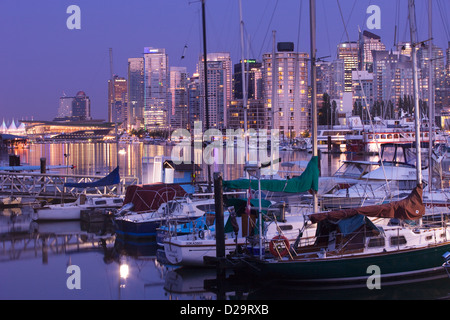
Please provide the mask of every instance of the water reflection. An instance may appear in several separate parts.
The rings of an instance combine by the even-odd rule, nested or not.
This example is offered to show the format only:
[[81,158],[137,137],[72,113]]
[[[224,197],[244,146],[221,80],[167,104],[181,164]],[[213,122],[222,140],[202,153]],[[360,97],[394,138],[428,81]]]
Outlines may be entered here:
[[[21,164],[40,165],[40,158],[46,158],[47,165],[73,165],[73,168],[65,169],[52,169],[54,172],[85,175],[105,175],[113,170],[119,162],[121,170],[121,175],[125,177],[135,177],[142,181],[142,158],[160,156],[171,158],[173,146],[149,145],[140,143],[124,144],[119,144],[119,150],[115,143],[50,143],[48,144],[33,144],[26,148],[17,148],[9,151],[20,157]],[[213,149],[213,155],[214,163],[210,165],[211,172],[223,172],[225,179],[236,179],[243,176],[243,165],[242,152],[237,148],[233,150]],[[288,167],[279,165],[279,176],[284,177],[288,175],[301,173],[304,167],[293,163],[310,160],[311,155],[305,152],[293,151],[279,151],[279,155],[283,164],[295,164]],[[331,175],[339,168],[341,161],[349,159],[360,160],[378,160],[377,156],[371,157],[349,154],[322,154],[321,159],[321,165],[322,175]],[[191,155],[193,160],[201,165],[202,171],[201,178],[206,182],[208,166],[205,161],[205,153],[201,150],[193,149]],[[7,150],[0,150],[0,165],[8,165],[8,155]]]

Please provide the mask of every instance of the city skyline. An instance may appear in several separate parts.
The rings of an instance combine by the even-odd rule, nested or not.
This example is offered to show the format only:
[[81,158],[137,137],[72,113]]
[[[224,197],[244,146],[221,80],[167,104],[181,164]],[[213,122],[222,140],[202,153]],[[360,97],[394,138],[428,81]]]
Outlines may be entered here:
[[[168,54],[170,67],[186,67],[189,75],[193,73],[203,51],[201,35],[201,3],[179,0],[164,1],[160,0],[145,1],[135,0],[126,3],[119,1],[53,1],[43,2],[6,0],[0,3],[0,35],[4,42],[4,47],[0,53],[0,73],[3,79],[0,88],[0,115],[4,120],[23,119],[51,120],[56,116],[60,97],[64,95],[73,96],[79,91],[84,91],[91,98],[91,114],[94,119],[108,119],[108,81],[110,77],[109,48],[113,48],[113,71],[117,76],[127,78],[128,59],[143,56],[144,47],[164,48]],[[378,5],[381,10],[381,29],[368,30],[380,36],[388,51],[393,47],[395,27],[398,19],[398,41],[409,41],[409,27],[407,21],[407,0],[354,1],[346,0],[337,1],[317,0],[317,35],[318,57],[330,56],[329,61],[336,59],[337,46],[341,41],[358,41],[358,28],[366,31],[365,22],[370,15],[365,12],[369,5]],[[262,54],[272,52],[272,29],[277,31],[276,42],[286,41],[295,43],[295,51],[309,53],[309,1],[242,0],[243,17],[249,50],[245,58],[262,60]],[[206,0],[207,47],[208,53],[229,51],[233,64],[240,62],[239,1]],[[443,22],[441,18],[448,18],[439,11],[449,5],[444,2],[435,0],[433,10],[434,44],[446,50],[448,43],[447,21]],[[419,40],[428,40],[427,0],[416,1]],[[69,30],[65,23],[70,15],[65,10],[73,3],[81,8],[81,30]],[[340,3],[349,34],[348,40],[337,3]],[[398,7],[400,18],[396,16]]]

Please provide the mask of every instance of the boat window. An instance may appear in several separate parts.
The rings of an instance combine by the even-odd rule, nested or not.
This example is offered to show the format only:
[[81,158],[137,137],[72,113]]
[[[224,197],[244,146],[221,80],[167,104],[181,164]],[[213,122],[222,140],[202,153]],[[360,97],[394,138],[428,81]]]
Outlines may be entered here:
[[407,243],[406,238],[403,236],[395,236],[390,238],[390,245],[393,246],[403,245]]
[[114,198],[113,203],[123,203],[123,199],[115,199]]
[[281,225],[279,226],[280,230],[284,231],[288,230],[292,230],[293,228],[293,226],[291,225]]
[[373,139],[373,135],[369,135],[368,138],[369,139]]
[[399,135],[398,134],[394,134],[394,138],[397,139],[399,138]]
[[392,139],[392,134],[388,134],[387,137],[388,139]]
[[215,204],[211,203],[212,204],[207,204],[197,205],[196,208],[202,211],[207,212],[215,212]]
[[433,237],[434,236],[430,235],[425,238],[427,240],[425,241],[429,241],[433,239]]
[[374,237],[369,239],[368,246],[369,248],[380,247],[384,247],[385,245],[385,241],[384,237]]
[[97,200],[99,201],[95,201],[95,205],[105,205],[106,204],[106,200]]
[[386,135],[384,134],[382,134],[381,137],[382,139],[386,139]]

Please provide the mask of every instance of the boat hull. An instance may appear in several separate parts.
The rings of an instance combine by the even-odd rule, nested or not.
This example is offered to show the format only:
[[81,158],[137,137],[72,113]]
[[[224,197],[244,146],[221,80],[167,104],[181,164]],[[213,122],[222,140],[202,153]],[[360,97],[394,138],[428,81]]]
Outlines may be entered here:
[[[164,217],[156,218],[138,221],[134,220],[122,219],[114,219],[115,230],[116,234],[120,236],[127,237],[136,238],[157,237],[158,229],[166,222],[171,219]],[[195,216],[190,217],[182,217],[183,219],[188,220],[193,220],[199,217]],[[178,216],[173,219],[180,219]]]
[[115,231],[118,236],[135,238],[156,237],[156,233],[157,229],[162,225],[162,220],[149,221],[143,222],[136,222],[127,220],[118,219],[114,220]]
[[293,260],[256,262],[257,266],[261,271],[259,274],[266,276],[270,275],[289,280],[293,280],[303,282],[322,282],[326,283],[335,282],[367,282],[370,276],[374,275],[372,269],[374,265],[380,273],[380,278],[384,280],[390,280],[421,276],[432,273],[441,273],[445,276],[445,271],[442,266],[443,262],[443,254],[450,250],[450,243],[419,249],[415,249],[407,250],[363,256],[356,256],[345,258],[340,257],[319,259],[303,260]]
[[[216,257],[216,240],[210,240],[207,241],[203,240],[198,241],[194,240],[190,241],[179,241],[175,240],[169,240],[164,242],[164,251],[167,259],[172,265],[193,266],[204,266],[204,256]],[[225,244],[225,256],[235,251],[237,246],[235,240],[236,239],[226,239]],[[238,241],[238,246],[245,244]]]
[[47,208],[35,210],[32,218],[36,221],[38,220],[42,221],[43,220],[48,221],[55,220],[59,221],[60,220],[80,220],[82,208],[74,206],[74,207]]

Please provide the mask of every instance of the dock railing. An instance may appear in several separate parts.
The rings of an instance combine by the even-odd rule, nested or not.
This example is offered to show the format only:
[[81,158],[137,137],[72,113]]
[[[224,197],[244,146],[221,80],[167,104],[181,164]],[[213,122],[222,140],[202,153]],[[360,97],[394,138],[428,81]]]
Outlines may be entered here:
[[[63,186],[66,182],[79,183],[87,183],[97,181],[105,176],[48,173],[23,172],[12,172],[0,171],[0,194],[6,195],[40,197],[59,197],[63,196],[70,197],[77,197],[80,193],[105,195],[110,194],[116,194],[118,185],[114,185],[101,187],[95,187],[83,189],[71,187],[71,188]],[[132,185],[138,183],[138,178],[134,177],[121,177],[122,190],[125,190],[124,186]]]

